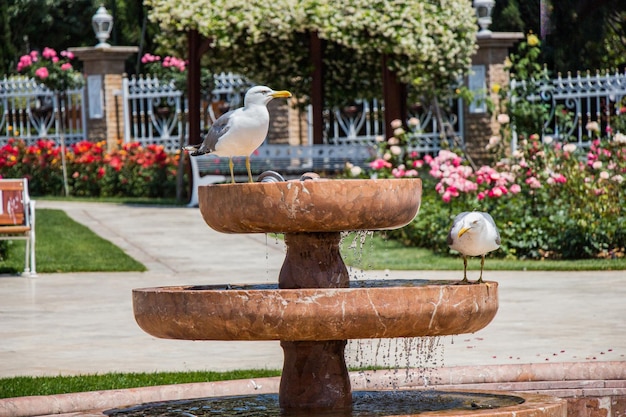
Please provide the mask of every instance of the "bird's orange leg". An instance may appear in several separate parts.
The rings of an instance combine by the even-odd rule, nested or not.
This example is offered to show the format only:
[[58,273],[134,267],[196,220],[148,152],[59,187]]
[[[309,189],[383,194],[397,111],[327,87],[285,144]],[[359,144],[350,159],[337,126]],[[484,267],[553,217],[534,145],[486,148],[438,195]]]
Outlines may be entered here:
[[234,164],[232,160],[232,157],[229,157],[229,165],[231,177],[231,183],[235,184],[234,173]]
[[484,267],[485,255],[482,255],[481,258],[481,265],[480,276],[476,283],[481,283],[483,282],[482,277],[483,269]]
[[246,166],[248,174],[250,184],[251,183],[253,182],[252,174],[251,173],[250,158],[248,155],[246,158]]

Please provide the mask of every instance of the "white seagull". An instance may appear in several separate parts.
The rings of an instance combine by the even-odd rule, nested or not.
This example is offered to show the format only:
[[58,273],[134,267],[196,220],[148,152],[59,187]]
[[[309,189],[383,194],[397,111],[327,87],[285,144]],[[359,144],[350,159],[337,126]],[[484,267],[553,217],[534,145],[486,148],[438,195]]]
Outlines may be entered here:
[[472,211],[474,212],[464,212],[456,216],[454,220],[447,238],[447,242],[450,248],[459,252],[462,254],[464,263],[464,277],[462,282],[468,282],[467,275],[467,256],[481,256],[481,265],[480,278],[475,282],[479,283],[483,282],[482,275],[484,266],[485,254],[499,248],[501,243],[500,236],[492,216],[484,212]]
[[256,86],[249,89],[245,94],[243,107],[225,113],[214,122],[204,138],[203,143],[198,145],[185,146],[185,150],[190,151],[190,156],[195,156],[210,153],[222,157],[228,157],[232,183],[235,183],[232,158],[236,156],[245,156],[249,182],[253,182],[250,165],[250,156],[263,142],[267,135],[269,127],[269,113],[266,106],[273,98],[288,98],[292,96],[289,91],[275,91],[266,86]]

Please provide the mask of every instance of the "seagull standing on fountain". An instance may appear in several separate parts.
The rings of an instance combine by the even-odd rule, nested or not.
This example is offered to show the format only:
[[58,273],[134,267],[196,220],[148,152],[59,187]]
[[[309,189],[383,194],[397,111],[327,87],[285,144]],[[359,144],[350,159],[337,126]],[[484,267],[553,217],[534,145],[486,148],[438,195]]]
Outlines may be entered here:
[[462,282],[468,282],[467,275],[467,256],[481,256],[481,267],[480,276],[476,283],[483,283],[482,276],[484,266],[485,254],[499,248],[501,241],[500,236],[493,218],[486,212],[464,212],[456,216],[454,220],[447,238],[447,242],[450,248],[459,252],[462,254],[464,263],[464,277]]
[[292,96],[289,91],[275,91],[265,86],[256,86],[249,89],[245,94],[243,107],[228,112],[219,117],[213,124],[206,135],[201,145],[185,146],[185,150],[190,151],[190,156],[195,156],[210,153],[222,157],[228,157],[232,183],[235,183],[232,158],[236,156],[245,156],[249,182],[253,182],[250,164],[250,156],[263,142],[267,135],[269,127],[269,113],[266,106],[273,98],[288,98]]

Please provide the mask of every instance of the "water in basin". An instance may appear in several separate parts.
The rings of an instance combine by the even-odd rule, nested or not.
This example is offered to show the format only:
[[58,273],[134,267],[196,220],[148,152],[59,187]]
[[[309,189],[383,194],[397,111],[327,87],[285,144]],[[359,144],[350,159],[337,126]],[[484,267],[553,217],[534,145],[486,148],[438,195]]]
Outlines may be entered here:
[[177,417],[206,417],[210,416],[233,417],[239,416],[252,417],[274,417],[279,416],[302,417],[374,417],[411,415],[423,412],[453,410],[461,412],[489,409],[518,405],[524,402],[522,398],[511,395],[482,393],[446,392],[432,390],[418,391],[353,391],[353,407],[351,411],[347,410],[336,411],[300,410],[296,413],[282,413],[278,401],[278,395],[272,394],[249,396],[217,397],[145,404],[124,409],[107,410],[106,414],[112,417],[154,417],[158,416]]

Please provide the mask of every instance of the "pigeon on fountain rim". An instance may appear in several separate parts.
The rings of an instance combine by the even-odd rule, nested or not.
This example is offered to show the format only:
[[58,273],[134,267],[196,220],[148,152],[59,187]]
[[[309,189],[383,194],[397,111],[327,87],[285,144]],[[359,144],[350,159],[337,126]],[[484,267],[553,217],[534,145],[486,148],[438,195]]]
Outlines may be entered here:
[[485,212],[472,211],[474,212],[463,212],[456,216],[453,222],[447,238],[447,242],[450,248],[457,251],[462,255],[464,263],[464,277],[462,282],[468,282],[467,275],[467,256],[481,256],[481,265],[480,276],[476,283],[483,283],[482,276],[484,266],[485,254],[486,254],[499,248],[501,243],[500,236],[495,223],[491,215]]
[[266,106],[273,98],[288,98],[292,96],[289,91],[275,91],[266,86],[256,86],[249,89],[245,94],[243,107],[225,113],[216,120],[206,134],[201,145],[192,145],[184,147],[193,156],[211,153],[217,156],[228,157],[232,183],[235,183],[232,158],[236,156],[245,156],[249,182],[253,182],[250,164],[250,155],[262,144],[266,137],[269,129],[269,113]]

